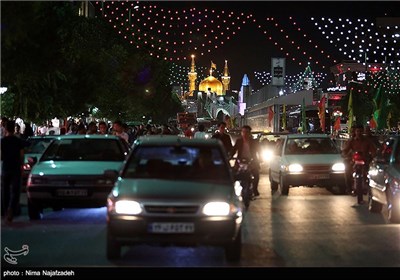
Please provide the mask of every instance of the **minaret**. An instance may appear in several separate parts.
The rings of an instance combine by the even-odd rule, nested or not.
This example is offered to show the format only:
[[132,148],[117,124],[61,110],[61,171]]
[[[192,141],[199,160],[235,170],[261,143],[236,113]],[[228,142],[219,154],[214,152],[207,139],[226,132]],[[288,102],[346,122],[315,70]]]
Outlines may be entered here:
[[223,94],[225,94],[228,89],[229,91],[230,87],[230,78],[228,69],[227,60],[225,60],[225,64],[223,76],[221,77],[223,86]]
[[191,55],[192,60],[191,63],[191,69],[189,73],[188,72],[189,86],[189,93],[192,97],[193,96],[193,92],[196,90],[196,86],[195,84],[197,77],[197,73],[195,71],[195,66],[194,55]]

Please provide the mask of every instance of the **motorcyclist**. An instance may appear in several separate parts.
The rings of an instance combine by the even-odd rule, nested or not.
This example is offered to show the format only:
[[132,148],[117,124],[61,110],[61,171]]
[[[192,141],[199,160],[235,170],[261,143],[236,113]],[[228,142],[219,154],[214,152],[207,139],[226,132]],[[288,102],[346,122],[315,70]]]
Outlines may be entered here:
[[[363,135],[364,129],[363,125],[358,124],[353,127],[354,135],[345,145],[342,150],[342,156],[352,158],[353,154],[356,152],[360,153],[365,159],[365,164],[363,170],[363,178],[366,179],[369,165],[372,159],[376,154],[376,147],[370,138]],[[361,200],[357,203],[362,204],[365,202]],[[365,180],[363,181],[364,185],[366,180]]]
[[244,125],[241,130],[241,137],[237,139],[231,151],[230,155],[233,156],[237,153],[237,160],[244,160],[251,161],[251,165],[250,167],[252,172],[253,178],[253,192],[254,196],[259,196],[258,186],[259,182],[260,173],[259,150],[259,144],[258,140],[252,138],[251,131],[251,127],[248,125]]

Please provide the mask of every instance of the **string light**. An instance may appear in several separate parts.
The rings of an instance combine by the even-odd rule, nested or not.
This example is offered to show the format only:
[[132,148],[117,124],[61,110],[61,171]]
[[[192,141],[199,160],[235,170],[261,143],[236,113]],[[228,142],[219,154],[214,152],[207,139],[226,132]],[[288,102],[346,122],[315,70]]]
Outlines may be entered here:
[[[381,29],[368,19],[355,19],[321,17],[317,18],[311,17],[302,21],[293,17],[276,17],[256,18],[252,13],[244,11],[231,11],[222,9],[198,8],[174,8],[162,7],[163,3],[131,1],[96,1],[95,5],[102,15],[117,31],[121,36],[138,49],[148,50],[150,55],[165,60],[175,63],[171,70],[170,83],[178,81],[183,86],[187,86],[188,60],[188,54],[195,52],[201,62],[201,56],[212,55],[214,51],[229,46],[228,42],[251,30],[255,37],[260,35],[287,59],[287,69],[291,69],[291,65],[303,66],[308,65],[308,61],[313,61],[313,69],[324,70],[344,58],[355,60],[359,63],[365,63],[367,67],[372,67],[372,63],[384,63],[388,65],[400,65],[398,39],[389,34],[393,33],[393,29],[398,30],[398,26]],[[253,72],[258,81],[263,85],[270,83],[270,72]],[[287,87],[296,90],[295,85],[305,72],[292,76],[286,75]],[[322,48],[323,43],[314,38],[315,32],[319,32],[328,44],[334,46],[334,50],[330,52]],[[328,76],[318,71],[314,75],[316,85],[320,85]],[[306,32],[302,25],[308,24],[313,26]]]

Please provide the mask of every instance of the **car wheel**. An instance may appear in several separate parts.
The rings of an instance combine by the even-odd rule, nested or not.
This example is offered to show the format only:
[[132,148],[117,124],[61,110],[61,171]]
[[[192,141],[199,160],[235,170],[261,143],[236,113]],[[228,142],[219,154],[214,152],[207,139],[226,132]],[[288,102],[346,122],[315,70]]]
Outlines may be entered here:
[[285,182],[282,176],[280,178],[280,187],[281,195],[288,195],[289,193],[289,185],[286,183]]
[[269,177],[271,189],[273,191],[277,191],[278,189],[278,183],[274,181],[273,180],[271,174],[271,169],[269,172]]
[[368,196],[368,210],[372,213],[380,213],[382,211],[383,205],[372,199],[372,195],[370,193]]
[[28,199],[27,205],[28,211],[28,215],[30,220],[38,220],[42,219],[42,208],[36,204],[32,202]]
[[346,184],[344,184],[336,186],[338,187],[338,193],[336,194],[341,195],[345,195],[346,193]]
[[250,204],[251,198],[251,193],[252,191],[248,185],[248,183],[243,181],[242,184],[243,189],[242,190],[242,197],[245,208],[245,210],[248,210]]
[[400,223],[400,211],[399,206],[392,205],[388,210],[388,220],[392,223]]
[[241,229],[238,233],[238,234],[234,241],[225,247],[225,256],[228,262],[236,262],[240,261],[241,255],[242,240],[242,236]]
[[107,234],[107,244],[106,248],[107,252],[107,259],[112,260],[119,259],[121,256],[121,246],[112,236],[108,231]]

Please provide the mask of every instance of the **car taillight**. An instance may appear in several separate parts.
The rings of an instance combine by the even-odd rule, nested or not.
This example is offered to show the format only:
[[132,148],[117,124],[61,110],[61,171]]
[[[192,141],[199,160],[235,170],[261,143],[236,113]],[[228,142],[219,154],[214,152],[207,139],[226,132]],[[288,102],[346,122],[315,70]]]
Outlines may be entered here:
[[22,165],[22,170],[25,171],[30,171],[32,167],[29,163],[26,163]]
[[391,184],[392,188],[396,190],[400,190],[400,179],[393,179],[391,182]]
[[355,164],[365,164],[365,161],[361,153],[356,152],[356,153],[353,154],[353,160]]

